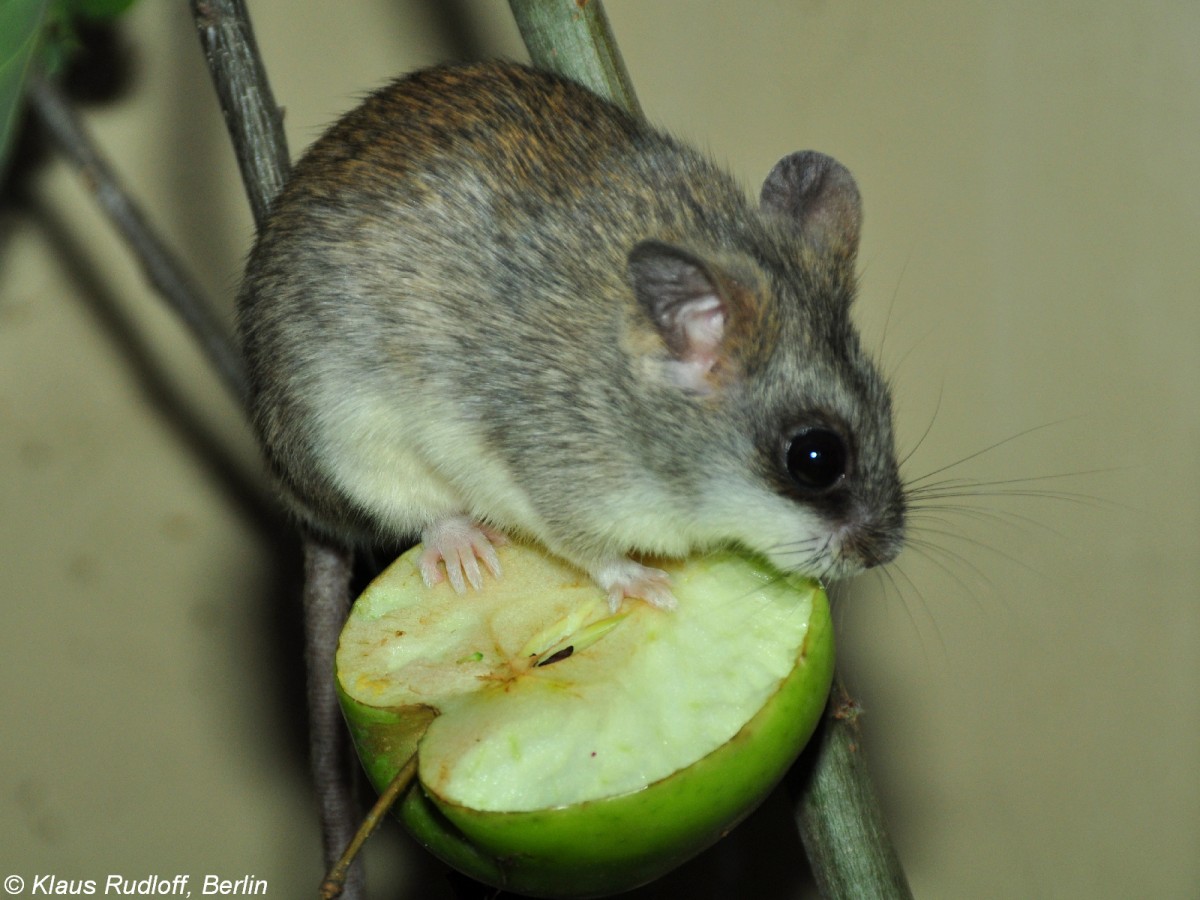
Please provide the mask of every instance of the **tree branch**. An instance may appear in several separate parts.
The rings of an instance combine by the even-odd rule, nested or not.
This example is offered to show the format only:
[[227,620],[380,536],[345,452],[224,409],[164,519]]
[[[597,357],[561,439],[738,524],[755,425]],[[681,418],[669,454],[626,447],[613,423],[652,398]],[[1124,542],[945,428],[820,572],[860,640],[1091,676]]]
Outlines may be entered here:
[[599,0],[580,2],[576,0],[510,0],[509,4],[531,58],[537,67],[563,74],[617,103],[636,116],[641,117],[642,112],[602,4]]
[[[350,605],[351,554],[344,548],[306,534],[304,540],[305,575],[303,596],[311,766],[319,805],[326,871],[333,867],[357,828],[359,818],[354,775],[358,767],[346,733],[334,683],[334,660],[338,638]],[[193,15],[235,151],[256,224],[261,230],[274,200],[287,178],[291,165],[279,109],[274,100],[243,0],[191,0]],[[347,900],[359,900],[366,895],[362,861],[354,861],[345,880],[342,895]]]
[[246,396],[247,384],[243,363],[230,337],[214,315],[200,288],[181,262],[149,224],[146,216],[130,195],[96,145],[69,101],[52,80],[40,75],[31,77],[27,95],[32,108],[56,147],[75,167],[101,207],[140,263],[147,279],[189,329],[230,391],[241,400]]
[[194,19],[230,135],[256,225],[262,227],[272,202],[285,182],[290,167],[290,159],[283,127],[283,115],[275,101],[242,0],[191,0]]
[[823,897],[833,900],[855,900],[866,897],[888,900],[911,900],[911,893],[898,857],[889,839],[876,794],[866,764],[858,721],[861,709],[840,684],[835,682],[822,724],[798,765],[789,773],[788,784],[794,799],[794,815],[814,876]]

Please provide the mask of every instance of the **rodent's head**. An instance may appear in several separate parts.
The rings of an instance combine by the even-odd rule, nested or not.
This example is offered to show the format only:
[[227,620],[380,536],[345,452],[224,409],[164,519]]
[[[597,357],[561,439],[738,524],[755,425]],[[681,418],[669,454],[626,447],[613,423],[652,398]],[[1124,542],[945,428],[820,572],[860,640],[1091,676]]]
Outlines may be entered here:
[[829,157],[807,151],[784,158],[772,171],[762,189],[759,218],[742,248],[706,255],[658,241],[640,242],[629,256],[629,279],[660,340],[659,351],[643,356],[645,376],[685,395],[696,412],[692,425],[705,430],[707,465],[693,476],[698,531],[738,541],[767,556],[780,568],[826,578],[842,577],[893,560],[903,543],[905,500],[895,455],[888,385],[863,350],[850,318],[861,215],[859,192],[848,171]]

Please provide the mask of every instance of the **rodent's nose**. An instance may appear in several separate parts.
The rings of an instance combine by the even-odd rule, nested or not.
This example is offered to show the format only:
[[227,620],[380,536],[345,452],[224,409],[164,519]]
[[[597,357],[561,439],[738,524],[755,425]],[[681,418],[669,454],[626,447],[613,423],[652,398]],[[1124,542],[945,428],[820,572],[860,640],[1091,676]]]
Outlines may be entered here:
[[894,512],[865,523],[853,529],[843,541],[841,551],[844,556],[853,559],[857,559],[864,569],[872,568],[890,563],[898,556],[904,545],[905,518],[903,508]]
[[887,564],[894,560],[898,555],[903,546],[903,538],[872,544],[859,550],[858,554],[865,568],[871,568]]

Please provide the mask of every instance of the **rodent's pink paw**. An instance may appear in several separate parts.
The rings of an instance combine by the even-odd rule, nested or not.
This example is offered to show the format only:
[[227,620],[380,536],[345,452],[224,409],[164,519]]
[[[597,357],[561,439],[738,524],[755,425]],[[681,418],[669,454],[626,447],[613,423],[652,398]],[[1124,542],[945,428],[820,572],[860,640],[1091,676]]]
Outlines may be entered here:
[[663,570],[647,567],[628,559],[622,559],[600,567],[593,575],[595,581],[607,592],[610,608],[615,614],[626,597],[640,598],[656,608],[673,611],[678,604],[671,590],[670,576]]
[[[463,516],[453,516],[435,523],[422,531],[421,538],[424,548],[418,566],[426,585],[431,587],[447,577],[456,593],[465,593],[467,583],[479,590],[482,585],[481,561],[494,577],[501,577],[501,566],[494,547],[507,543],[507,538],[503,533]],[[444,563],[445,575],[438,563]]]

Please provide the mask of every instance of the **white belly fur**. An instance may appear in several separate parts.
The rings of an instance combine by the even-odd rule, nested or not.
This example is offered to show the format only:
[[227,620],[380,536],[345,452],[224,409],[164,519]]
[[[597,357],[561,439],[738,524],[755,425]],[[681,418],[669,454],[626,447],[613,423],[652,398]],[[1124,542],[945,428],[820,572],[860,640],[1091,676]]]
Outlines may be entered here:
[[429,524],[449,516],[466,514],[503,529],[539,533],[537,517],[523,492],[514,484],[508,470],[489,456],[480,437],[461,421],[446,424],[446,410],[431,403],[398,411],[396,401],[360,396],[343,399],[339,409],[329,409],[320,426],[318,447],[324,466],[335,484],[361,507],[372,512],[377,520],[396,534],[416,535]]

